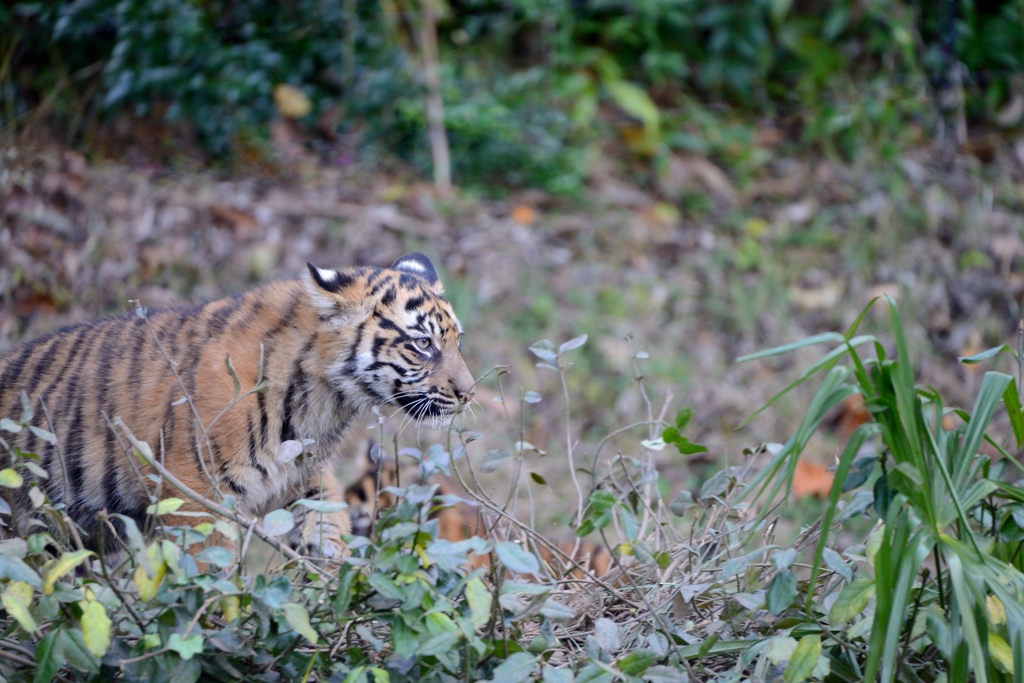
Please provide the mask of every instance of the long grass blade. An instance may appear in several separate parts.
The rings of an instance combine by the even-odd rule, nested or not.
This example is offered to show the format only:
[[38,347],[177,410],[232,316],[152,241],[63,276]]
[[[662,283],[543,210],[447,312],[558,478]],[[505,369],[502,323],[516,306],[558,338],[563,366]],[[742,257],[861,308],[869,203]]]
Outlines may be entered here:
[[[836,364],[841,356],[848,352],[849,348],[854,348],[866,342],[873,341],[874,337],[862,336],[851,340],[832,350],[821,359],[806,370],[795,380],[773,396],[763,405],[741,422],[737,427],[738,430],[747,425],[756,417],[772,405],[779,399],[797,387],[822,370],[831,370]],[[839,341],[844,341],[841,337]]]

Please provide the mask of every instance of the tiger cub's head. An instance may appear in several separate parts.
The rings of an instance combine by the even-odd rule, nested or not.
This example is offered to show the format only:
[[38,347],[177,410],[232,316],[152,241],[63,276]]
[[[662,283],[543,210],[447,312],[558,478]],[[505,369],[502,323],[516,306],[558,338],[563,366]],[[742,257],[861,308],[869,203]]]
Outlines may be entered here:
[[388,404],[400,406],[413,418],[444,424],[472,400],[474,380],[461,354],[461,325],[443,294],[443,288],[432,262],[424,254],[412,253],[400,258],[389,268],[362,268],[327,270],[308,264],[311,277],[309,285],[321,324],[318,348],[328,381],[334,385],[343,399],[363,401],[364,406]]

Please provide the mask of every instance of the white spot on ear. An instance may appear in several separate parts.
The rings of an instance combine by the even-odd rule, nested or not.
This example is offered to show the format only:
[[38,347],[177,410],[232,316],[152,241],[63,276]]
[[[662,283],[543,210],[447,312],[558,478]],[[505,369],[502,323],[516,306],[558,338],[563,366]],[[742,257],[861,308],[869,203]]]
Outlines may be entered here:
[[337,279],[338,275],[336,271],[327,269],[316,268],[320,279],[326,283],[330,283]]
[[418,261],[413,259],[407,259],[409,260],[400,261],[394,264],[394,268],[409,271],[415,271],[421,273],[425,273],[426,269],[424,265]]

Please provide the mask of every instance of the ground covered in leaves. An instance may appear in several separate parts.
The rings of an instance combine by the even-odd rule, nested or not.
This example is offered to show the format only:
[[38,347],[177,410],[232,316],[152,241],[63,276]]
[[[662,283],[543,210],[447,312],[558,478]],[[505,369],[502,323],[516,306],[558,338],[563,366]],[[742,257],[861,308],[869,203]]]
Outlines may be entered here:
[[[767,161],[741,174],[712,158],[678,154],[662,161],[647,188],[630,182],[628,171],[595,153],[586,191],[574,200],[527,192],[492,201],[462,196],[439,199],[428,184],[401,170],[384,173],[321,164],[314,156],[293,155],[269,172],[265,166],[235,172],[181,171],[144,161],[92,158],[52,145],[8,144],[0,162],[0,349],[57,326],[128,307],[133,299],[152,307],[235,292],[267,279],[297,276],[307,260],[323,265],[386,264],[409,249],[424,250],[442,267],[450,296],[468,331],[464,352],[478,374],[497,364],[512,366],[504,390],[538,390],[549,404],[527,411],[523,436],[540,447],[558,438],[563,412],[556,380],[534,370],[528,346],[545,337],[558,343],[585,333],[590,338],[572,370],[571,407],[583,442],[590,445],[637,413],[641,401],[632,384],[631,349],[649,355],[639,363],[657,410],[670,396],[669,414],[686,405],[696,410],[691,437],[711,447],[703,461],[735,457],[744,446],[785,439],[801,406],[785,405],[738,433],[735,426],[792,378],[800,359],[737,366],[737,356],[828,330],[843,330],[871,298],[885,294],[897,298],[914,345],[923,351],[919,377],[957,400],[970,400],[975,374],[947,361],[1016,339],[1024,253],[1024,140],[995,147],[983,156],[925,145],[898,158],[848,166],[828,158],[788,158],[777,134],[767,125],[758,137]],[[674,482],[694,484],[678,460],[665,469]],[[496,381],[484,381],[484,405],[498,393]],[[824,441],[816,450],[826,464],[834,446]]]

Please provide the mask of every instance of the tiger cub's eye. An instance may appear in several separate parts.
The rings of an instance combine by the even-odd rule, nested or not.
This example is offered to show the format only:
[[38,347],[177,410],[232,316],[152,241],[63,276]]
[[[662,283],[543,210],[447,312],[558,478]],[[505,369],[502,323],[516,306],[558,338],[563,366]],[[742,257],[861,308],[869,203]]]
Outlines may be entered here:
[[431,339],[428,337],[415,338],[414,343],[417,348],[421,350],[425,350],[429,349],[432,343]]

